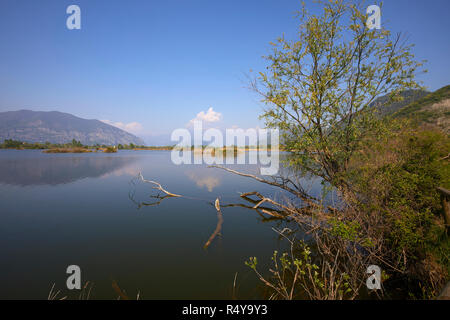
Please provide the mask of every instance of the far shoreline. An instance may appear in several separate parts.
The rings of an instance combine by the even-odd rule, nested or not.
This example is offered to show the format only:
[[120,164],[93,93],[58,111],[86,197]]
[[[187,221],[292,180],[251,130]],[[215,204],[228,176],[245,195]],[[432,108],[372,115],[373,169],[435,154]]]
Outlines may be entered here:
[[[183,151],[191,151],[196,153],[201,152],[210,152],[214,154],[217,152],[227,153],[231,151],[235,153],[239,152],[260,151],[266,151],[271,150],[271,146],[264,146],[264,148],[258,148],[258,146],[232,146],[216,147],[201,145],[203,146],[179,146],[175,145],[171,146],[149,146],[129,144],[108,145],[102,145],[98,144],[94,145],[83,145],[81,142],[74,139],[70,142],[61,144],[46,142],[26,142],[10,139],[6,139],[0,145],[0,150],[4,149],[21,150],[42,150],[43,153],[88,153],[95,152],[115,153],[121,150],[144,151],[170,151],[174,150]],[[277,148],[277,151],[284,151]]]

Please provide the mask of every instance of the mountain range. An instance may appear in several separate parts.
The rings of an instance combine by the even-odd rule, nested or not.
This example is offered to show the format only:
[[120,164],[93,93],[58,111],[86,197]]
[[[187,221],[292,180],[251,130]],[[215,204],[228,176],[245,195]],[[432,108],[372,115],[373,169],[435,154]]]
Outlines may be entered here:
[[21,110],[17,111],[0,112],[0,143],[6,139],[10,139],[33,143],[36,142],[43,143],[47,142],[61,144],[71,142],[73,138],[85,145],[110,145],[127,144],[144,145],[144,141],[140,138],[123,130],[100,121],[92,119],[83,119],[70,114],[56,111],[45,112],[41,111]]
[[[73,138],[85,145],[110,145],[127,144],[144,145],[144,141],[140,138],[123,130],[98,120],[83,119],[70,114],[56,111],[47,112],[26,110],[0,112],[0,143],[6,139],[10,139],[33,143],[34,142],[44,143],[46,142],[62,144],[71,142]],[[408,90],[401,93],[403,100],[389,104],[388,96],[381,96],[372,103],[372,107],[377,108],[382,116],[390,116],[395,118],[406,117],[414,120],[419,123],[436,127],[448,134],[450,133],[450,84],[434,92],[429,92],[422,90]],[[175,143],[170,140],[170,136],[161,135],[156,137],[152,141],[152,145],[169,145]]]

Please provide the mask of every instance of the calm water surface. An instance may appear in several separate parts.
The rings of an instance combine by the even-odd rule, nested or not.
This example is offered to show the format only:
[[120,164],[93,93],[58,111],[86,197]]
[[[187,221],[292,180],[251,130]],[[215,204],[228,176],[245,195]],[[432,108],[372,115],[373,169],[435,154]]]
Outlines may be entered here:
[[[221,235],[215,238],[206,250],[204,245],[217,225],[217,213],[212,204],[218,196],[222,204],[245,203],[239,196],[240,192],[257,191],[272,196],[280,196],[277,190],[252,180],[202,165],[172,165],[169,151],[121,151],[116,154],[45,154],[37,150],[0,150],[0,299],[46,299],[52,285],[70,298],[76,298],[77,294],[66,289],[66,267],[73,264],[80,266],[82,271],[82,282],[90,281],[93,285],[91,299],[114,299],[118,296],[111,287],[114,280],[132,298],[139,292],[142,299],[232,299],[233,280],[237,271],[237,298],[246,299],[261,298],[263,292],[255,275],[243,262],[251,256],[257,256],[262,265],[269,261],[272,250],[279,250],[283,244],[272,229],[285,227],[280,221],[265,221],[254,210],[238,207],[222,208],[223,220]],[[155,205],[157,192],[151,185],[134,180],[140,171],[146,179],[159,181],[167,190],[187,197],[165,199]],[[256,173],[258,167],[233,165],[233,169]]]

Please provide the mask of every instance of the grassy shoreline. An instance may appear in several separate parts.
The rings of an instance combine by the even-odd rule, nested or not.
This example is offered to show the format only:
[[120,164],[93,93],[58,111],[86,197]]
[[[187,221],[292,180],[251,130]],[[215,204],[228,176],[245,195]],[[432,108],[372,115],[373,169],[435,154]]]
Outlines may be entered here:
[[[43,153],[83,153],[103,151],[109,153],[116,152],[120,150],[147,151],[165,151],[178,150],[198,152],[200,148],[202,152],[211,152],[214,154],[218,152],[230,152],[264,151],[271,150],[270,146],[259,148],[256,146],[243,146],[239,147],[235,146],[213,147],[203,146],[188,146],[184,147],[176,146],[137,146],[132,144],[128,145],[124,145],[120,144],[116,146],[102,145],[84,145],[74,139],[73,139],[71,143],[61,144],[53,144],[48,142],[44,143],[31,143],[7,139],[0,144],[0,149],[29,150],[44,150]],[[285,151],[282,147],[278,151]]]

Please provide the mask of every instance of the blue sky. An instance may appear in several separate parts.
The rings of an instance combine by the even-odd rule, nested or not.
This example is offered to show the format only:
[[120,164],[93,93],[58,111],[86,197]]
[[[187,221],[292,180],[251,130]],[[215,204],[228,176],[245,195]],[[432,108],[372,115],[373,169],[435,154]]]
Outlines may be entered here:
[[[228,0],[224,1],[210,0],[127,0],[0,0],[0,111],[24,109],[64,111],[84,118],[108,120],[112,123],[117,122],[151,142],[151,137],[169,133],[176,128],[185,127],[188,122],[203,111],[200,117],[216,117],[220,112],[220,123],[226,127],[237,126],[246,128],[264,125],[258,119],[262,107],[257,96],[248,89],[245,76],[250,70],[258,71],[264,69],[264,61],[261,57],[270,51],[268,43],[284,33],[289,38],[295,38],[297,23],[294,12],[300,8],[299,0]],[[426,59],[429,73],[420,77],[431,91],[448,84],[450,67],[448,33],[450,29],[450,0],[413,1],[399,0],[386,0],[383,5],[382,24],[388,24],[390,30],[405,32],[416,46],[414,52],[419,60]],[[67,30],[66,25],[66,8],[73,3],[81,7],[82,30]],[[312,1],[306,1],[308,7],[314,11],[316,7]]]

